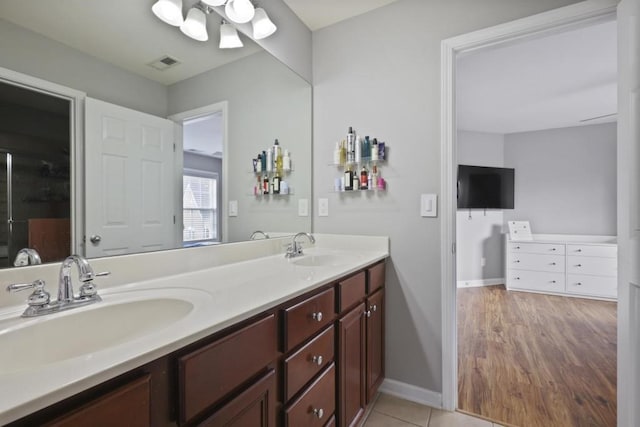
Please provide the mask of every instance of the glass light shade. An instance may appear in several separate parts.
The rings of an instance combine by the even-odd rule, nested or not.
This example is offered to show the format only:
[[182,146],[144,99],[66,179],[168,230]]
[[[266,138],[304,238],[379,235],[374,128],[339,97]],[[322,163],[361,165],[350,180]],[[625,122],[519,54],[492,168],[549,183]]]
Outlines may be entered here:
[[268,37],[274,33],[277,29],[276,25],[271,21],[267,15],[265,10],[261,8],[256,8],[254,18],[252,19],[253,35],[254,39],[259,40]]
[[158,0],[152,7],[153,13],[160,19],[166,23],[173,26],[178,26],[182,25],[184,21],[182,13],[182,0]]
[[180,27],[180,30],[186,35],[196,40],[201,41],[208,41],[208,36],[206,26],[206,15],[202,10],[195,8],[190,9],[184,22]]
[[237,23],[246,23],[252,20],[254,16],[255,12],[255,8],[249,0],[229,0],[225,7],[225,13],[230,20]]
[[210,6],[220,6],[224,4],[228,0],[202,0],[203,3]]
[[243,44],[239,37],[237,31],[233,25],[227,23],[223,23],[220,27],[220,39],[219,48],[221,49],[236,48],[243,47]]

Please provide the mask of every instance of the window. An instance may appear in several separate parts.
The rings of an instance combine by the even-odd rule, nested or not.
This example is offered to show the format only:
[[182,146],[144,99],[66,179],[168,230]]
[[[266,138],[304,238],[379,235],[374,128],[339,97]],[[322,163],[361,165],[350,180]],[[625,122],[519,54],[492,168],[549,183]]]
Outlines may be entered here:
[[217,173],[210,176],[183,175],[183,242],[206,241],[213,241],[218,240],[217,207]]

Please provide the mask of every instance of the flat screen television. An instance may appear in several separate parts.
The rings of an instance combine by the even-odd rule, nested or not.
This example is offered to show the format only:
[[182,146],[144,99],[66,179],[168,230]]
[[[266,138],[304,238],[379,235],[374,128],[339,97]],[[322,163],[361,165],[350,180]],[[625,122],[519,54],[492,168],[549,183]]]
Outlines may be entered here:
[[514,209],[514,180],[515,170],[510,168],[483,167],[481,166],[459,165],[458,170],[457,193],[457,207],[460,209]]

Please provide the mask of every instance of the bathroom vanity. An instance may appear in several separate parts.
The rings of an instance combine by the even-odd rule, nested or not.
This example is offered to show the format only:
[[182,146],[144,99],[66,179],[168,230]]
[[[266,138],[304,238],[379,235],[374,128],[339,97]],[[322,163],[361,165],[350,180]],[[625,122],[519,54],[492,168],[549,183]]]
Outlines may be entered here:
[[[67,426],[94,425],[167,426],[211,425],[301,426],[352,425],[360,420],[384,377],[384,301],[385,259],[388,255],[388,239],[378,238],[378,249],[367,249],[373,237],[359,246],[356,238],[339,249],[339,238],[318,236],[318,244],[301,256],[288,260],[280,253],[197,271],[110,288],[101,293],[105,302],[128,293],[133,296],[145,291],[154,292],[158,302],[167,298],[166,292],[193,292],[194,310],[199,312],[191,321],[181,323],[182,337],[168,326],[157,334],[169,337],[159,346],[161,339],[132,338],[116,346],[121,349],[101,358],[112,349],[98,350],[74,359],[75,365],[62,361],[49,364],[60,369],[76,365],[75,379],[41,367],[42,380],[50,371],[58,385],[34,391],[32,399],[26,394],[0,410],[0,422],[12,425],[46,425]],[[29,387],[38,376],[31,372],[9,372],[1,375],[3,399],[11,394],[8,389],[22,383]],[[140,301],[140,322],[155,315]],[[248,242],[237,245],[263,245],[282,246],[267,242]],[[167,306],[164,313],[171,318],[173,309]]]

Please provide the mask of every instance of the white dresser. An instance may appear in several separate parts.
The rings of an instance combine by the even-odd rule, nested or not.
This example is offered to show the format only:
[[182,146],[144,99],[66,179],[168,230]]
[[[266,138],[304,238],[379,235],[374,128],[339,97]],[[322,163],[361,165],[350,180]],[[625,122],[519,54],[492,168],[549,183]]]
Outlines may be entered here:
[[505,270],[506,286],[508,290],[516,290],[603,299],[617,299],[617,246],[615,236],[542,235],[533,235],[533,241],[512,241],[506,233],[505,252]]

